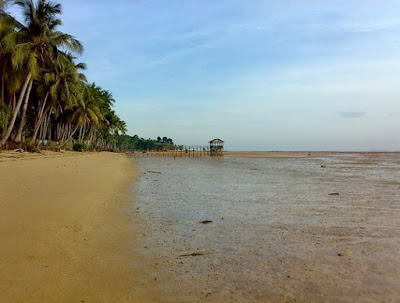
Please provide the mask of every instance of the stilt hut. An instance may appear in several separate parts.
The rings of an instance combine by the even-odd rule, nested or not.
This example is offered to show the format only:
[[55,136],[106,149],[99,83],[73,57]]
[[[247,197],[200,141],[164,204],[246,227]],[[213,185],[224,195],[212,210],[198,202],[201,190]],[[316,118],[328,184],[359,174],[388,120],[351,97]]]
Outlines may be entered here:
[[210,156],[223,156],[223,149],[224,141],[218,138],[209,141],[210,147]]

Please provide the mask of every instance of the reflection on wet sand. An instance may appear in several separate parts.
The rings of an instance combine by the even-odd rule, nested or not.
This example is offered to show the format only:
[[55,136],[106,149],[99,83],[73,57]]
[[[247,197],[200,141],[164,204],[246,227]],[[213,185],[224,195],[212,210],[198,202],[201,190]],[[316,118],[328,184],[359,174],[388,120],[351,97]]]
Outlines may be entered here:
[[[330,153],[264,154],[231,154],[221,159],[203,158],[142,158],[132,160],[142,174],[136,185],[137,195],[135,206],[149,225],[147,233],[136,245],[143,248],[143,253],[154,259],[153,273],[155,284],[165,292],[165,302],[395,302],[400,296],[400,154],[379,153],[365,154]],[[203,225],[204,220],[213,221]]]

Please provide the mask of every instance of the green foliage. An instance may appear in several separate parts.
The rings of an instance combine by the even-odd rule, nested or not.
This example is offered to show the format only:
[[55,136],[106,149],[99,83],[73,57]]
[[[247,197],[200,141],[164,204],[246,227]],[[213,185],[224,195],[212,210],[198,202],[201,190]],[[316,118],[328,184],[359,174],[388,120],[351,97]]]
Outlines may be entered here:
[[137,135],[133,136],[125,135],[116,136],[117,141],[117,145],[121,151],[127,151],[155,151],[174,150],[175,146],[171,138],[167,138],[164,143],[159,136],[156,140],[140,138]]
[[11,107],[5,104],[0,104],[0,126],[4,128],[7,126],[11,118],[12,112],[12,111]]
[[73,150],[79,152],[85,151],[87,149],[87,145],[84,143],[75,143],[73,146]]
[[[175,149],[172,139],[165,137],[159,137],[155,140],[126,135],[128,126],[113,110],[115,100],[111,92],[100,87],[93,83],[88,83],[85,75],[81,72],[87,68],[85,64],[76,62],[76,56],[83,52],[83,45],[74,37],[59,30],[62,23],[60,17],[62,10],[61,5],[49,0],[0,0],[0,96],[1,100],[0,111],[0,131],[7,135],[0,138],[0,146],[14,138],[18,129],[19,137],[30,135],[29,145],[39,145],[48,140],[59,147],[71,146],[70,141],[77,142],[73,146],[73,150],[109,150],[113,151],[148,150],[160,151]],[[22,21],[18,21],[7,10],[7,3],[19,7]],[[28,93],[23,90],[31,79],[29,85],[32,89]],[[19,111],[17,116],[12,116],[11,107]],[[26,117],[22,123],[20,116]],[[21,106],[24,100],[29,101]],[[22,112],[21,108],[25,108],[26,112]]]

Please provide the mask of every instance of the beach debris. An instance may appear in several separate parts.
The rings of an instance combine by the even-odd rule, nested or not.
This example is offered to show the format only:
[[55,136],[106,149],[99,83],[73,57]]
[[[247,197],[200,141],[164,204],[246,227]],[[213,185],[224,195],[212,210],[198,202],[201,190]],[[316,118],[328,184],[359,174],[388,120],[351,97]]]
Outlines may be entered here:
[[158,174],[163,174],[161,172],[153,171],[146,171],[149,173]]
[[187,257],[192,256],[190,257],[200,256],[204,255],[204,253],[198,252],[193,252],[195,253],[184,254],[177,256],[180,257]]
[[21,152],[19,153],[24,152],[24,150],[20,148],[16,149],[15,148],[14,152]]
[[335,192],[331,193],[328,194],[331,196],[339,196],[339,193]]
[[326,165],[321,165],[321,168],[326,168]]
[[214,222],[211,220],[205,220],[198,223],[207,224]]
[[344,253],[342,252],[340,252],[336,254],[339,256],[342,257],[344,256]]

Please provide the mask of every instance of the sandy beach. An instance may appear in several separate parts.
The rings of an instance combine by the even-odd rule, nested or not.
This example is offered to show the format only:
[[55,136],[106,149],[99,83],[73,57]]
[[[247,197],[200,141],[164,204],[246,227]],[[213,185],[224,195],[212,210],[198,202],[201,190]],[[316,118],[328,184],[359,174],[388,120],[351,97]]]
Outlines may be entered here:
[[150,302],[157,294],[150,294],[146,284],[145,259],[141,259],[131,246],[136,232],[141,230],[139,220],[134,222],[125,190],[128,182],[134,180],[135,174],[128,157],[122,154],[101,153],[79,154],[74,153],[34,155],[24,153],[8,152],[0,154],[0,294],[2,302]]

